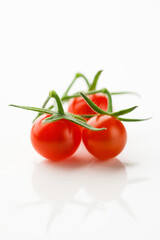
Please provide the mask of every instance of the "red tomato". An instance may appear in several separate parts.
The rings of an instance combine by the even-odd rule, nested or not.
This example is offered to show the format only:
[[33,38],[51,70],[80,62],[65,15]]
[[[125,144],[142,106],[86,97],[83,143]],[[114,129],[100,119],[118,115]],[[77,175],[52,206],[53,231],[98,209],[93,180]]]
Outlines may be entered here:
[[31,141],[33,146],[38,153],[44,157],[51,160],[57,160],[64,159],[72,155],[77,149],[80,143],[81,139],[81,131],[79,127],[79,126],[74,123],[64,119],[59,120],[55,122],[49,123],[42,123],[42,121],[46,118],[50,116],[49,114],[44,114],[38,118],[34,123],[31,130]]
[[82,136],[83,141],[85,146],[90,153],[96,157],[102,159],[108,159],[112,158],[116,156],[122,151],[125,146],[127,138],[127,135],[126,130],[124,126],[121,121],[120,121],[114,117],[106,115],[98,115],[100,116],[91,117],[93,118],[89,119],[87,123],[97,128],[101,128],[104,127],[108,129],[100,131],[97,132],[89,130],[85,128],[83,129]]
[[[77,98],[73,98],[69,104],[68,108],[68,112],[79,115],[95,114],[96,112],[90,108],[90,107],[85,101],[82,97],[75,97]],[[107,110],[108,106],[108,99],[106,95],[99,93],[97,94],[87,95],[87,97],[91,100],[100,108],[105,111]]]

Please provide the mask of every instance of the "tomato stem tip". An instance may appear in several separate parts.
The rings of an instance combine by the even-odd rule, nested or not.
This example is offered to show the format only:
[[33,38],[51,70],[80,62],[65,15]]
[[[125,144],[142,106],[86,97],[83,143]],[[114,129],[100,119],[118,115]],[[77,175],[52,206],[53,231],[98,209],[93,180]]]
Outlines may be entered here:
[[58,109],[58,113],[62,115],[64,115],[64,111],[62,103],[58,95],[55,90],[51,90],[49,93],[50,98],[54,98],[56,101]]

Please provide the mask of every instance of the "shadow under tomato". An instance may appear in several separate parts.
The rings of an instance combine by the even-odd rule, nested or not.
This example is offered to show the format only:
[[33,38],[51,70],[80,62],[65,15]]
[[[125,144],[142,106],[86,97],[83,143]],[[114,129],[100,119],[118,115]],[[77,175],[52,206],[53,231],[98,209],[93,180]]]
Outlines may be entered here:
[[[65,160],[58,162],[43,161],[35,167],[34,174],[33,172],[32,182],[34,190],[41,200],[53,203],[55,207],[53,209],[51,213],[46,227],[46,231],[48,232],[52,225],[53,221],[56,217],[62,210],[65,205],[69,203],[74,205],[76,204],[86,209],[83,218],[83,219],[89,216],[92,211],[96,209],[99,210],[106,211],[104,204],[111,201],[116,200],[119,205],[123,209],[129,214],[132,219],[136,219],[130,207],[127,202],[123,199],[122,194],[123,191],[128,182],[127,177],[127,173],[124,165],[118,158],[114,158],[108,161],[102,161],[95,158],[84,150],[82,145],[80,150],[73,156]],[[85,201],[86,196],[91,200],[88,202]]]
[[97,158],[90,154],[86,149],[82,141],[81,144],[79,147],[79,148],[75,154],[70,157],[66,158],[67,159],[55,160],[57,159],[53,160],[45,159],[45,163],[50,165],[54,164],[52,165],[59,167],[72,168],[83,167],[94,162],[98,162],[100,164],[106,162],[110,165],[112,164],[114,168],[115,166],[116,168],[117,164],[113,163],[113,159],[115,159],[116,158],[108,159]]
[[128,180],[125,166],[117,157],[108,161],[102,161],[93,157],[93,156],[88,153],[83,144],[82,143],[78,151],[73,156],[62,161],[52,162],[45,160],[36,165],[32,177],[32,185],[35,192],[39,197],[39,201],[22,204],[21,207],[34,206],[38,204],[44,204],[49,203],[52,207],[46,226],[46,232],[49,232],[55,219],[62,211],[66,204],[77,205],[83,209],[83,216],[82,220],[86,219],[94,210],[101,210],[105,213],[107,205],[106,204],[111,201],[116,200],[122,210],[126,211],[129,216],[136,221],[136,218],[126,200],[124,199],[122,194],[127,184],[131,184],[140,183],[147,180],[145,178]]
[[82,143],[79,149],[74,156],[71,157],[64,160],[54,162],[48,161],[44,161],[36,166],[35,169],[32,180],[34,190],[40,198],[58,203],[61,202],[65,203],[72,200],[80,190],[83,188],[88,195],[94,199],[106,202],[107,201],[112,201],[120,195],[124,188],[127,180],[127,176],[125,166],[116,158],[105,161],[100,160],[94,157],[85,150]]

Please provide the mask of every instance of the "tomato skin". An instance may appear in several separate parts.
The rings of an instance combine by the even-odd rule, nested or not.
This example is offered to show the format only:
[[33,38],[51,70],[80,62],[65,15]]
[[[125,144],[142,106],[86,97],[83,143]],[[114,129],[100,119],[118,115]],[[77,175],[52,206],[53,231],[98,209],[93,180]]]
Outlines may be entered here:
[[46,158],[50,160],[59,160],[64,159],[72,155],[77,149],[81,141],[81,131],[78,125],[67,120],[63,119],[50,123],[42,123],[42,121],[46,118],[50,116],[49,114],[44,114],[38,118],[34,123],[32,127],[30,136],[31,138],[31,142],[36,151],[41,155]]
[[125,128],[123,124],[119,120],[112,116],[104,115],[98,115],[100,116],[95,116],[90,119],[86,122],[92,126],[99,128],[104,127],[108,129],[100,131],[97,132],[89,130],[90,129],[83,128],[82,134],[82,138],[85,146],[90,153],[96,157],[105,160],[110,159],[116,156],[122,151],[125,146],[127,139],[127,133]]
[[[77,98],[73,98],[69,104],[68,108],[68,112],[79,115],[95,114],[96,112],[90,108],[90,107],[85,101],[82,97],[75,97]],[[95,94],[89,95],[86,96],[91,100],[99,107],[103,110],[106,111],[108,107],[108,99],[106,95],[99,93]]]

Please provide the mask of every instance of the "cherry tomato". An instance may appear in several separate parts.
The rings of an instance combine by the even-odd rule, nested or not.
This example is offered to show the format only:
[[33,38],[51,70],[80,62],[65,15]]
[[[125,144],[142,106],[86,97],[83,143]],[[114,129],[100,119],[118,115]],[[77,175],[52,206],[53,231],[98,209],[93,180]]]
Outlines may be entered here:
[[49,114],[44,114],[38,118],[34,123],[31,130],[31,142],[36,151],[41,155],[46,158],[52,160],[57,160],[64,159],[72,155],[77,149],[80,143],[81,139],[81,131],[79,127],[79,126],[74,123],[64,119],[49,123],[42,123],[42,121],[46,118],[50,116]]
[[[95,114],[96,112],[90,108],[90,107],[85,101],[82,97],[75,97],[77,98],[73,98],[69,104],[68,108],[68,112],[79,115]],[[91,100],[99,107],[103,110],[106,111],[108,107],[108,99],[106,95],[99,93],[95,94],[89,95],[87,97]]]
[[100,116],[95,116],[90,119],[89,119],[87,123],[97,128],[101,128],[104,127],[108,129],[96,132],[83,128],[82,134],[82,138],[85,146],[90,153],[96,157],[102,159],[110,159],[116,156],[122,151],[125,146],[127,138],[127,135],[126,130],[124,126],[121,121],[112,116],[104,115],[98,115]]

